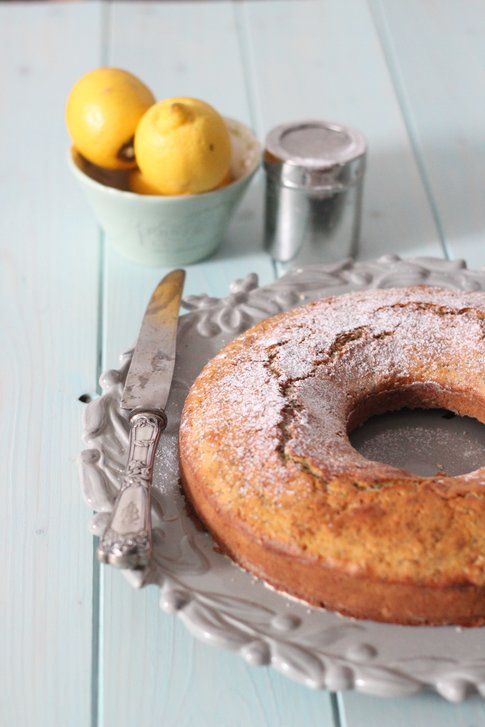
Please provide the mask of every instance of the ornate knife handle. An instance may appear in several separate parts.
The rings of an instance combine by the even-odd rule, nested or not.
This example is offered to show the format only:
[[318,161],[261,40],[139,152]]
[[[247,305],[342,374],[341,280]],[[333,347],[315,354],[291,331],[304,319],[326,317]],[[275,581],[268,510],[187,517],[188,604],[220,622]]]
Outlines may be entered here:
[[121,487],[115,502],[109,523],[100,541],[97,553],[99,561],[121,568],[140,568],[147,565],[151,554],[151,515],[150,510],[151,492],[154,458],[161,433],[165,429],[167,420],[162,410],[138,411],[134,410],[130,418],[129,447],[127,463],[121,481]]

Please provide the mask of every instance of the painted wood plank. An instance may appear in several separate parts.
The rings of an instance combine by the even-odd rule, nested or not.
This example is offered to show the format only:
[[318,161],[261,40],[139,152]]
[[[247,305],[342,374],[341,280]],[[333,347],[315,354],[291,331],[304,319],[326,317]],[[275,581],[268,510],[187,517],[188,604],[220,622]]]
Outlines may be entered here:
[[3,564],[0,600],[0,723],[17,727],[87,725],[90,721],[90,699],[92,592],[92,544],[86,509],[80,495],[76,461],[80,446],[80,394],[95,388],[97,344],[98,231],[69,175],[66,160],[68,144],[63,117],[65,99],[72,84],[86,69],[99,63],[100,9],[96,3],[87,5],[14,4],[0,4],[0,137],[2,141],[0,239],[0,320],[2,363],[0,406],[0,469],[5,501],[0,511],[0,535]]
[[[267,668],[248,667],[238,655],[197,642],[180,622],[159,612],[157,588],[151,587],[135,593],[129,585],[118,578],[116,584],[110,584],[105,597],[106,622],[110,618],[115,622],[105,637],[105,643],[113,653],[105,667],[104,694],[104,713],[100,720],[100,725],[148,725],[162,725],[166,727],[299,727],[303,724],[309,727],[333,727],[333,721],[328,703],[328,695],[297,685]],[[120,626],[126,627],[122,635],[117,631]],[[108,664],[113,673],[105,675]],[[128,698],[124,692],[133,692]]]
[[[236,655],[211,648],[194,640],[179,622],[160,613],[156,588],[134,593],[117,572],[103,568],[102,580],[100,712],[99,725],[163,724],[167,726],[195,724],[199,727],[218,725],[298,725],[300,715],[305,715],[307,724],[333,725],[328,695],[308,692],[269,670],[250,668]],[[236,21],[230,3],[116,4],[111,8],[109,62],[129,68],[147,81],[159,97],[184,94],[199,96],[211,102],[225,114],[250,122],[251,118],[238,43]],[[273,265],[260,248],[261,193],[255,185],[239,211],[223,248],[212,260],[188,267],[186,293],[208,292],[214,295],[226,295],[229,282],[254,270],[265,283],[273,278]],[[118,353],[129,345],[136,334],[147,297],[164,271],[140,268],[125,261],[107,248],[105,261],[104,303],[104,364],[114,366]]]
[[353,693],[339,695],[339,702],[342,727],[411,727],[477,727],[485,723],[485,701],[478,696],[469,698],[466,702],[458,704],[450,704],[437,695],[429,693],[407,698],[386,699]]
[[241,11],[247,22],[247,31],[244,36],[247,60],[255,93],[254,104],[260,134],[283,121],[313,117],[329,119],[351,124],[362,130],[368,139],[369,155],[364,194],[364,213],[359,257],[367,258],[394,251],[405,255],[440,254],[439,236],[431,213],[379,40],[367,4],[358,0],[340,2],[333,0],[307,0],[260,3],[256,1],[243,3]]
[[415,0],[404,3],[399,0],[371,0],[376,24],[396,82],[396,88],[412,138],[421,161],[421,165],[450,255],[465,258],[471,266],[485,265],[485,154],[484,132],[485,124],[485,4],[479,0],[429,0],[425,3]]

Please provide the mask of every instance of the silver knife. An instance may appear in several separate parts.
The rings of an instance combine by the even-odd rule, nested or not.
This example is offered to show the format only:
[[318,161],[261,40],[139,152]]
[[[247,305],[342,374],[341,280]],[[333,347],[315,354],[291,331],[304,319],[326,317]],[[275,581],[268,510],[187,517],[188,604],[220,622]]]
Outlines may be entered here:
[[107,527],[100,541],[97,553],[99,561],[123,568],[141,568],[148,564],[151,552],[150,494],[155,454],[161,433],[165,429],[167,421],[164,409],[168,399],[175,361],[177,323],[185,275],[184,270],[175,270],[162,279],[153,293],[146,310],[126,380],[120,407],[130,411],[130,423],[128,457],[119,492]]

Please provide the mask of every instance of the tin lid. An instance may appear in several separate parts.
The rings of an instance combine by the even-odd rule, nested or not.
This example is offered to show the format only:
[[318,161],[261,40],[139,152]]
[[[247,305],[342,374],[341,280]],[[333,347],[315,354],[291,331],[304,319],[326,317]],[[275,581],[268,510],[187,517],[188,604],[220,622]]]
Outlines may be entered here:
[[332,190],[345,188],[356,182],[362,175],[365,167],[366,141],[361,133],[351,127],[327,121],[305,120],[281,125],[271,130],[267,136],[264,163],[267,172],[285,186]]

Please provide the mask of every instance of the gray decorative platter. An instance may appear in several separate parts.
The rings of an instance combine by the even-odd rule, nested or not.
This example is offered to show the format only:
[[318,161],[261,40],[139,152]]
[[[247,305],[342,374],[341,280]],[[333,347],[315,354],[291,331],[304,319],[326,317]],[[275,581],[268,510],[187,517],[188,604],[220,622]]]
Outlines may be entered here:
[[[410,695],[424,689],[435,690],[447,700],[460,701],[476,691],[485,697],[485,628],[463,629],[452,627],[405,627],[351,619],[320,609],[316,609],[274,591],[243,571],[214,549],[212,539],[189,517],[179,485],[177,453],[178,425],[187,390],[205,363],[235,336],[261,319],[313,299],[363,289],[429,284],[468,290],[485,290],[485,270],[469,271],[461,260],[452,262],[429,258],[403,260],[391,254],[376,261],[318,265],[295,270],[272,284],[259,288],[255,274],[233,283],[226,299],[190,295],[183,303],[188,312],[180,319],[174,380],[167,411],[169,425],[160,442],[155,469],[152,518],[154,542],[153,561],[145,571],[123,571],[134,587],[157,583],[160,589],[160,605],[164,611],[177,614],[195,636],[215,645],[235,650],[251,665],[269,665],[306,686],[332,690],[351,689],[382,696]],[[96,535],[102,533],[115,498],[127,446],[127,421],[118,404],[132,352],[122,354],[120,369],[107,371],[101,377],[103,395],[86,406],[83,425],[86,448],[81,455],[80,468],[83,493],[88,505],[95,510],[91,528]]]

